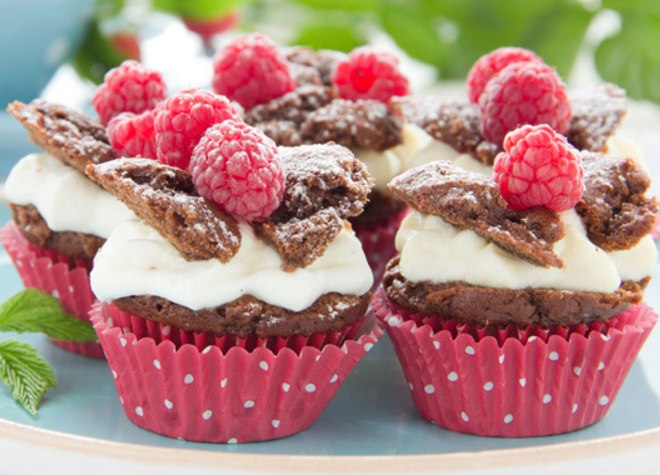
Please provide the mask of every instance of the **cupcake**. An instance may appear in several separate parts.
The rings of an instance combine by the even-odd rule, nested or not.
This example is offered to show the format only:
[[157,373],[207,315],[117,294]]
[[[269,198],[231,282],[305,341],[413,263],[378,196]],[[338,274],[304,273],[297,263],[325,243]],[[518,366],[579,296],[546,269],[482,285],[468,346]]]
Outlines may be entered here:
[[[2,230],[1,239],[26,287],[39,289],[58,298],[66,312],[84,321],[89,321],[88,312],[94,299],[89,282],[89,273],[95,255],[116,224],[134,216],[128,208],[86,177],[84,170],[86,165],[115,159],[114,151],[108,142],[104,128],[85,114],[61,105],[36,100],[28,104],[13,102],[7,110],[25,126],[32,141],[45,151],[24,157],[13,168],[5,184],[5,193],[14,218]],[[72,352],[96,358],[103,358],[102,349],[97,342],[82,343],[53,341],[58,346]]]
[[387,324],[386,329],[394,344],[418,410],[425,419],[450,430],[486,436],[519,437],[542,436],[575,430],[594,423],[606,415],[636,356],[658,318],[642,299],[654,268],[657,252],[650,234],[658,207],[656,201],[646,196],[651,180],[634,160],[592,152],[579,152],[547,126],[525,126],[506,136],[503,153],[496,159],[493,178],[467,171],[450,162],[437,161],[411,169],[390,182],[390,189],[415,209],[402,223],[396,242],[399,254],[388,263],[382,288],[374,298],[373,312]]
[[[484,55],[474,64],[466,79],[467,100],[448,100],[436,96],[392,97],[392,106],[402,117],[404,123],[412,127],[423,145],[409,163],[410,168],[436,160],[449,160],[468,170],[490,176],[495,158],[502,150],[502,142],[505,134],[522,125],[547,124],[567,137],[568,141],[578,149],[632,157],[643,162],[640,150],[616,133],[626,113],[627,108],[625,91],[615,85],[606,83],[569,91],[559,75],[532,51],[515,47],[503,47]],[[534,93],[519,93],[527,88]]]
[[[290,146],[334,142],[349,148],[375,178],[375,184],[363,213],[350,220],[362,244],[373,271],[375,284],[379,282],[386,262],[394,253],[394,234],[407,208],[404,203],[387,190],[387,182],[403,169],[403,164],[419,147],[416,134],[411,134],[388,104],[390,97],[409,94],[408,79],[399,72],[398,59],[388,53],[378,52],[369,47],[357,48],[348,55],[337,52],[300,47],[281,49],[264,36],[256,34],[235,41],[219,51],[214,59],[213,90],[241,103],[245,111],[244,120],[250,125],[260,128],[279,145]],[[235,58],[246,58],[248,50],[259,65],[258,69],[251,67],[249,61],[239,61]]]
[[138,426],[169,437],[208,442],[240,443],[280,438],[302,431],[315,421],[353,367],[381,336],[376,318],[366,315],[371,296],[372,275],[359,242],[345,219],[361,213],[373,180],[348,149],[338,145],[315,145],[277,148],[263,133],[231,118],[208,129],[194,150],[188,171],[145,159],[120,159],[86,168],[90,177],[123,201],[140,217],[117,227],[96,257],[90,281],[99,301],[93,311],[92,321],[105,351],[125,413]]

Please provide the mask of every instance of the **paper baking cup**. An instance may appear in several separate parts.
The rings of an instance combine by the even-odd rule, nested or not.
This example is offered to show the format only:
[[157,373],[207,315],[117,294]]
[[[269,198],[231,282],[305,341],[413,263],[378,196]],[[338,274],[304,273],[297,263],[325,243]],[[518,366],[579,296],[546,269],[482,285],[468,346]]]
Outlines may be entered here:
[[569,327],[552,327],[545,330],[535,326],[520,330],[513,326],[499,330],[462,325],[436,317],[427,317],[407,312],[390,302],[382,290],[374,298],[372,311],[383,322],[401,363],[416,407],[423,417],[445,429],[485,436],[518,437],[544,436],[572,431],[595,423],[607,414],[637,355],[657,321],[657,315],[645,304],[635,306],[605,322]]
[[[13,221],[7,223],[0,231],[0,238],[26,288],[36,288],[59,299],[64,311],[81,320],[89,322],[89,311],[96,298],[90,288],[89,273],[93,262],[83,259],[73,259],[67,256],[48,249],[41,249],[28,242]],[[62,349],[85,356],[104,359],[102,348],[98,342],[77,342],[49,340]]]
[[[165,327],[148,323],[136,324],[142,319],[124,313],[111,304],[95,303],[91,311],[92,321],[106,354],[120,401],[128,418],[138,426],[165,436],[192,441],[234,443],[261,441],[285,437],[307,429],[325,408],[353,367],[373,346],[382,334],[378,320],[370,315],[344,335],[345,341],[339,346],[320,338],[324,342],[315,347],[312,337],[303,348],[292,348],[287,343],[277,350],[260,345],[248,351],[240,341],[227,349],[216,345],[203,335],[182,344],[160,337]],[[153,332],[160,341],[150,337],[139,332]]]
[[353,228],[362,245],[363,250],[374,275],[374,283],[371,289],[375,289],[380,285],[387,262],[396,254],[395,243],[395,237],[401,222],[408,213],[408,208],[406,210],[384,221],[366,225],[362,224],[353,224]]

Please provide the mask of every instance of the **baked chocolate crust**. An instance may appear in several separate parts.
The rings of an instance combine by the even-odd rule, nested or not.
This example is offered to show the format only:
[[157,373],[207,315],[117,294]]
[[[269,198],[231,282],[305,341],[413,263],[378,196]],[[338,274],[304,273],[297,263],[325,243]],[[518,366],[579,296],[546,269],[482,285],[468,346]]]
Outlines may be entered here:
[[197,194],[190,174],[178,168],[162,164],[151,159],[123,158],[101,164],[88,166],[86,170],[87,175],[123,202],[139,217],[156,230],[174,246],[186,260],[204,260],[216,258],[224,263],[229,261],[239,250],[241,239],[238,224],[234,218],[223,212],[214,204]]
[[654,225],[658,210],[658,203],[656,198],[644,196],[651,183],[650,176],[632,159],[587,152],[582,152],[582,163],[584,170],[584,180],[585,190],[580,200],[575,207],[585,226],[589,239],[596,245],[608,252],[631,249],[644,237],[650,233]]
[[388,298],[396,304],[413,312],[431,316],[435,315],[481,326],[493,325],[504,326],[512,323],[523,327],[534,324],[544,327],[552,325],[572,325],[594,321],[603,321],[621,313],[631,306],[642,302],[644,289],[651,277],[646,278],[639,282],[631,281],[624,281],[617,291],[612,293],[603,293],[546,289],[500,289],[475,286],[462,282],[453,282],[438,284],[430,282],[411,282],[400,274],[398,255],[388,263],[383,280],[383,286]]
[[563,225],[558,215],[544,207],[538,207],[522,210],[510,209],[500,193],[499,187],[491,178],[463,170],[451,162],[437,161],[410,170],[393,179],[388,186],[390,190],[418,211],[440,217],[446,222],[460,229],[469,229],[518,257],[539,266],[546,267],[563,267],[562,260],[553,252],[553,245],[564,236]]
[[362,212],[374,180],[368,173],[365,166],[346,148],[335,144],[324,145],[309,145],[291,148],[283,147],[279,148],[280,157],[284,166],[286,181],[282,200],[278,208],[262,223],[256,225],[257,232],[275,246],[283,259],[285,270],[292,270],[298,267],[305,267],[313,262],[324,253],[329,243],[334,239],[344,226],[343,220],[358,215]]
[[415,124],[436,140],[446,143],[454,148],[457,152],[469,154],[486,165],[492,165],[496,156],[501,150],[498,146],[484,139],[480,132],[480,113],[478,105],[465,102],[449,101],[435,97],[416,97],[408,96],[398,97],[394,96],[391,100],[392,108],[407,122]]
[[163,298],[152,296],[137,296],[118,299],[114,301],[115,305],[122,310],[165,325],[171,325],[186,331],[209,332],[218,335],[234,335],[242,338],[254,333],[260,337],[301,335],[308,336],[315,333],[337,330],[356,321],[366,313],[371,296],[369,292],[361,296],[346,295],[331,293],[323,295],[307,308],[299,312],[292,311],[264,303],[249,295],[241,297],[227,304],[213,308],[194,311]]
[[68,231],[58,232],[51,230],[37,209],[32,205],[23,206],[9,203],[14,220],[25,239],[35,246],[42,249],[49,249],[76,259],[85,259],[91,261],[105,241],[103,238],[88,234]]
[[616,131],[627,111],[626,95],[624,90],[615,85],[606,83],[595,87],[582,89],[574,91],[569,94],[572,110],[572,115],[568,140],[579,150],[588,150],[594,152],[605,152],[606,140]]
[[383,103],[373,100],[362,100],[352,101],[341,99],[336,99],[327,105],[309,114],[301,129],[300,133],[304,143],[320,143],[334,142],[353,149],[360,148],[382,151],[402,143],[402,124],[400,118],[396,115]]
[[[328,50],[320,50],[316,51],[309,47],[301,46],[297,46],[289,49],[285,54],[286,59],[291,63],[309,68],[317,72],[322,84],[328,86],[332,86],[332,77],[338,63],[346,59],[347,55],[343,52]],[[306,83],[305,78],[311,78],[310,73],[306,73],[302,83]]]
[[78,111],[62,105],[51,103],[41,100],[35,100],[26,105],[18,101],[14,102],[7,107],[8,112],[21,122],[27,130],[30,140],[42,149],[69,165],[84,173],[86,165],[106,162],[115,158],[115,153],[108,140],[105,129],[99,122]]

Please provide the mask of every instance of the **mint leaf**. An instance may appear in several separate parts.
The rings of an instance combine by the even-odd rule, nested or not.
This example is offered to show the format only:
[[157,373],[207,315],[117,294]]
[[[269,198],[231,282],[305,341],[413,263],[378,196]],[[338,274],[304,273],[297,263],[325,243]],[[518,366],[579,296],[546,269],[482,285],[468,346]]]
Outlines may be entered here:
[[17,401],[22,404],[24,408],[34,416],[36,416],[38,406],[47,390],[56,388],[56,381],[54,373],[46,361],[39,356],[34,348],[26,343],[13,339],[0,342],[0,380],[10,389],[12,397]]
[[292,44],[310,46],[315,49],[328,49],[346,52],[350,52],[354,48],[365,43],[366,39],[359,32],[359,31],[348,26],[334,25],[313,25],[302,28],[298,35],[292,42]]
[[614,82],[626,89],[628,96],[637,99],[648,99],[660,103],[660,50],[657,46],[658,33],[660,29],[660,14],[645,12],[630,11],[622,14],[621,19],[622,23],[620,32],[604,40],[598,47],[595,53],[595,63],[600,76],[606,81]]
[[225,0],[221,1],[213,0],[152,0],[152,4],[154,9],[168,12],[174,15],[182,17],[200,20],[216,20],[227,14],[237,8],[237,7],[246,0]]
[[65,313],[57,299],[36,289],[27,289],[18,293],[9,299],[0,306],[0,331],[7,331],[20,333],[25,332],[40,332],[52,339],[59,340],[83,342],[96,340],[97,336],[93,328],[90,324]]

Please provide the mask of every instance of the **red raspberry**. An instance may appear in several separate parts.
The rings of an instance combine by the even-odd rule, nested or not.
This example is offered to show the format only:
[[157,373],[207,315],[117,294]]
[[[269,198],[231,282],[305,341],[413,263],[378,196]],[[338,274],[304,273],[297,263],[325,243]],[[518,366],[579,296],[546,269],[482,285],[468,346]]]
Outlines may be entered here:
[[361,99],[373,99],[387,104],[392,96],[404,96],[410,94],[408,79],[398,70],[399,60],[394,55],[384,52],[379,52],[368,46],[356,48],[349,54],[348,58],[337,65],[332,80],[342,98],[354,101]]
[[263,221],[278,207],[283,197],[284,185],[284,177],[283,164],[279,158],[276,144],[261,131],[240,121],[227,120],[208,129],[194,150],[191,165],[192,178],[199,194],[215,203],[222,209],[239,219],[250,221]]
[[535,206],[544,206],[553,211],[558,212],[570,209],[579,201],[584,189],[582,180],[583,174],[579,152],[565,138],[546,125],[531,126],[527,125],[507,134],[504,143],[504,151],[495,158],[493,178],[499,185],[501,193],[512,209],[523,209]]
[[107,132],[109,140],[114,149],[118,151],[122,156],[131,157],[156,158],[156,149],[154,137],[154,111],[149,110],[139,115],[128,112],[121,113],[109,121],[107,128]]
[[542,63],[526,62],[517,62],[509,65],[491,78],[479,99],[479,106],[481,114],[481,131],[483,136],[499,146],[507,133],[522,125],[546,124],[561,134],[567,134],[570,128],[571,108],[564,83],[554,69]]
[[167,96],[166,86],[159,72],[151,70],[134,60],[126,60],[119,67],[111,69],[105,76],[104,83],[99,86],[92,101],[92,103],[102,122],[105,126],[113,117],[122,112],[130,112],[138,114],[152,109]]
[[213,125],[229,119],[238,119],[238,115],[226,97],[198,89],[188,89],[174,94],[158,105],[155,111],[154,129],[157,152],[157,158],[160,162],[187,170],[189,165],[191,153],[206,130]]
[[472,67],[467,76],[467,92],[470,103],[478,103],[479,98],[491,77],[512,63],[528,61],[542,63],[544,61],[532,51],[527,49],[516,47],[501,47],[479,58]]
[[239,18],[238,11],[224,12],[221,17],[209,19],[198,19],[190,17],[183,17],[181,18],[185,26],[191,31],[196,33],[205,41],[210,41],[213,36],[233,28],[238,24]]
[[212,80],[212,86],[214,91],[240,103],[246,109],[281,96],[295,89],[297,84],[290,71],[288,63],[273,41],[262,35],[257,33],[239,39],[231,43],[217,53],[213,60],[214,74]]

